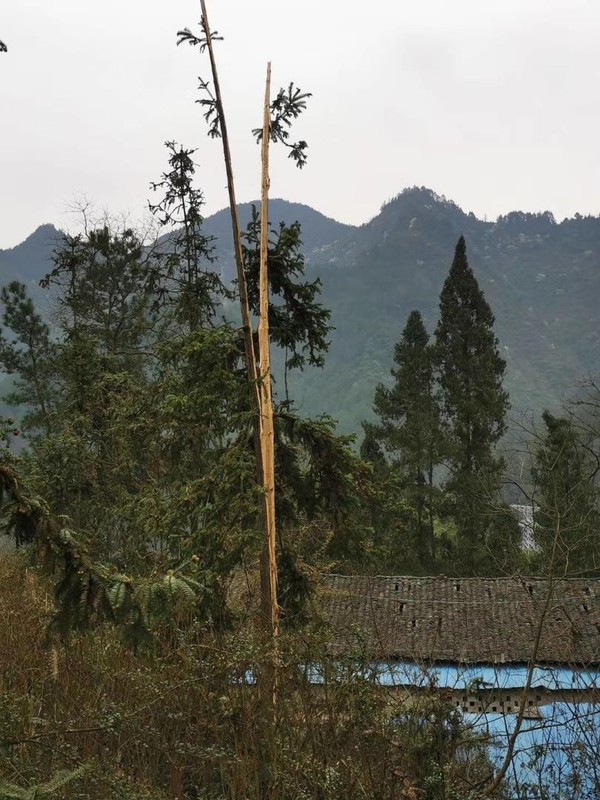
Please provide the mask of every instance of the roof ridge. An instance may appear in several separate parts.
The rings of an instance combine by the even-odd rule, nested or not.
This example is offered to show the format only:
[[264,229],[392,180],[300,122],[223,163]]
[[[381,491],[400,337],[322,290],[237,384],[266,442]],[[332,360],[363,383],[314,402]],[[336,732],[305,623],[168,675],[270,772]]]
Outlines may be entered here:
[[510,576],[485,577],[471,576],[466,577],[460,576],[432,575],[421,576],[403,575],[379,575],[328,573],[326,577],[331,578],[340,578],[356,580],[361,579],[369,580],[380,579],[393,581],[398,580],[420,581],[423,580],[442,580],[458,582],[471,582],[478,581],[499,582],[503,581],[534,582],[547,582],[552,581],[555,583],[564,582],[571,583],[575,582],[588,583],[600,583],[600,577],[591,577],[587,578],[579,577],[549,577],[517,574]]

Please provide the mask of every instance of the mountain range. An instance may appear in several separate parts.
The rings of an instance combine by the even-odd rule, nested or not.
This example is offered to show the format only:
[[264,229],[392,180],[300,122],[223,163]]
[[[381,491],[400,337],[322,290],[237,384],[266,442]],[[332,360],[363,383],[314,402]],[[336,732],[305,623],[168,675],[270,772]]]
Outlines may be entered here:
[[[598,370],[600,351],[600,217],[576,216],[558,223],[550,213],[511,212],[491,223],[464,212],[455,203],[425,188],[412,188],[386,203],[375,218],[360,227],[344,225],[306,206],[276,199],[270,202],[271,224],[301,222],[307,276],[322,278],[322,301],[332,312],[331,346],[324,368],[292,376],[291,392],[304,414],[328,413],[339,421],[340,432],[359,432],[361,420],[370,417],[375,384],[389,380],[394,344],[399,339],[410,310],[419,308],[432,334],[437,320],[439,294],[449,269],[458,237],[466,237],[469,261],[495,315],[501,351],[508,364],[506,386],[511,396],[513,416],[557,407],[563,397],[576,391],[577,383]],[[37,282],[48,270],[52,251],[60,235],[52,225],[43,225],[21,244],[10,250],[0,250],[0,284],[15,279],[25,281],[37,295]],[[217,238],[217,254],[224,279],[233,277],[233,251],[228,211],[223,210],[205,220],[205,232]],[[249,219],[252,203],[239,206],[242,224]]]

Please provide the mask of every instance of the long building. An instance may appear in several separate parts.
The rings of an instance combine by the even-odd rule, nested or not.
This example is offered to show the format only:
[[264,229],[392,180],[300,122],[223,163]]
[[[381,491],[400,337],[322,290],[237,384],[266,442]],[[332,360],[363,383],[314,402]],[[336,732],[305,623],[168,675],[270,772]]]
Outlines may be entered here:
[[329,634],[329,647],[334,657],[355,659],[358,670],[390,692],[394,701],[409,700],[415,692],[438,691],[451,701],[478,737],[489,744],[491,757],[501,764],[512,736],[515,740],[510,779],[514,798],[565,797],[586,800],[600,796],[600,580],[570,579],[549,580],[517,576],[508,578],[466,578],[386,576],[373,577],[329,575],[322,589],[321,606]]

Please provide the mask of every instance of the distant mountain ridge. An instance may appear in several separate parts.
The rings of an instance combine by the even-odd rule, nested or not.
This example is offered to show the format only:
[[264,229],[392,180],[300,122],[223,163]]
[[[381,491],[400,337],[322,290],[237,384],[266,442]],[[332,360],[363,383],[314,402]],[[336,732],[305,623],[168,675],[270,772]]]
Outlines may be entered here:
[[579,216],[557,223],[549,212],[535,214],[514,211],[490,223],[462,211],[456,204],[423,187],[406,190],[382,208],[380,214],[359,229],[349,241],[334,249],[327,265],[314,263],[309,267],[323,276],[325,304],[334,310],[333,321],[337,328],[323,376],[311,374],[298,381],[298,393],[308,413],[316,411],[311,398],[332,397],[337,400],[320,408],[339,418],[342,430],[355,430],[360,418],[369,415],[375,382],[388,380],[394,342],[398,340],[410,310],[419,307],[432,334],[437,320],[439,295],[451,263],[454,247],[460,235],[465,235],[470,263],[496,317],[496,331],[508,365],[507,384],[515,413],[557,406],[562,395],[572,391],[577,381],[598,370],[600,351],[600,218]]
[[[324,304],[332,310],[331,347],[324,370],[311,370],[292,378],[292,391],[305,413],[328,413],[340,420],[341,431],[359,431],[360,420],[370,415],[375,383],[388,380],[394,343],[399,339],[410,309],[420,308],[431,334],[436,324],[439,293],[449,269],[457,238],[465,234],[470,264],[496,316],[496,330],[508,366],[507,385],[515,412],[556,406],[562,395],[573,390],[577,380],[597,371],[600,360],[600,218],[579,216],[557,223],[551,213],[512,212],[490,223],[462,211],[458,205],[424,187],[406,190],[383,206],[379,214],[361,227],[344,225],[304,205],[272,199],[269,216],[273,228],[282,222],[300,221],[309,277],[321,276]],[[43,226],[18,247],[0,252],[0,277],[3,284],[14,278],[34,283],[47,271],[51,252],[58,233],[52,226]],[[233,277],[233,249],[227,209],[205,219],[205,232],[218,238],[217,254],[225,277]],[[243,226],[250,219],[252,203],[239,206]]]
[[[307,264],[316,259],[321,260],[323,256],[334,244],[346,241],[359,228],[339,222],[326,216],[306,205],[273,198],[269,203],[269,218],[271,227],[277,230],[279,223],[283,222],[288,225],[294,222],[300,222],[304,255]],[[226,279],[233,279],[235,275],[232,229],[229,209],[226,208],[207,218],[204,224],[205,233],[215,237],[218,262],[221,266],[222,276]],[[243,231],[251,219],[253,206],[259,209],[260,201],[238,204],[238,212],[241,227]]]
[[60,231],[51,224],[47,223],[40,226],[20,244],[10,249],[0,249],[0,280],[2,285],[11,280],[18,280],[24,283],[37,282],[46,274],[51,267],[51,257],[53,249],[60,239]]
[[[269,216],[272,227],[276,229],[281,221],[287,224],[298,221],[302,229],[303,250],[307,263],[318,253],[329,248],[332,244],[346,239],[356,231],[357,227],[336,221],[305,205],[274,198],[269,204]],[[23,282],[36,284],[52,267],[51,256],[54,248],[61,238],[61,231],[51,224],[47,223],[40,226],[23,242],[11,249],[0,250],[0,282],[5,283],[9,280],[19,280]],[[204,233],[215,238],[217,263],[221,265],[225,278],[233,278],[235,273],[232,231],[229,209],[225,208],[206,218],[204,222]],[[251,219],[253,206],[259,209],[259,201],[238,204],[240,224],[244,230]]]

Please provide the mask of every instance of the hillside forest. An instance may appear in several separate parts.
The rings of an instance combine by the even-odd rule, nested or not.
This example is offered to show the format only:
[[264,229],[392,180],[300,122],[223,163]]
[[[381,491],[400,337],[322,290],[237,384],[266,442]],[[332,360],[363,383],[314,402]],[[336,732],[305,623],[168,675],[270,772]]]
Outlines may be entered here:
[[[521,246],[546,253],[560,226],[544,215],[482,223],[427,190],[408,190],[362,230],[340,225],[305,208],[285,207],[286,222],[274,217],[284,207],[273,202],[267,231],[259,206],[244,208],[241,239],[232,243],[223,217],[205,222],[194,149],[168,141],[163,170],[150,185],[151,230],[88,215],[77,232],[37,231],[28,249],[3,252],[0,348],[5,413],[0,422],[2,510],[0,705],[0,797],[123,798],[391,798],[435,800],[512,796],[482,743],[469,734],[449,699],[432,690],[390,714],[389,702],[364,675],[365,653],[332,659],[318,602],[324,575],[338,573],[476,576],[598,576],[600,549],[597,533],[600,396],[594,378],[556,367],[571,387],[555,382],[543,351],[549,333],[521,329],[542,312],[539,295],[527,319],[510,299],[510,278],[492,278],[486,254],[501,235],[503,264],[517,260],[513,232],[529,226]],[[250,311],[250,346],[259,350],[261,233],[267,232],[268,332],[274,362],[273,397],[277,630],[264,623],[265,491],[255,399],[261,380],[249,381],[244,301]],[[269,136],[302,167],[307,143],[290,144],[287,133],[308,100],[292,83],[271,102]],[[498,332],[491,294],[517,318],[512,334],[522,342],[515,368]],[[210,135],[223,135],[223,111],[215,98],[202,94]],[[212,41],[204,12],[201,34],[182,31],[179,39],[205,53]],[[563,355],[579,337],[571,318],[552,321],[552,337],[564,330]],[[581,230],[597,237],[598,219],[562,222],[579,248]],[[310,689],[306,666],[320,664],[323,692]],[[549,266],[539,283],[559,281]],[[577,264],[586,278],[593,254]],[[387,287],[402,283],[400,304]],[[532,510],[528,525],[514,505]],[[234,272],[238,243],[243,273]],[[335,368],[327,373],[330,346]]]

